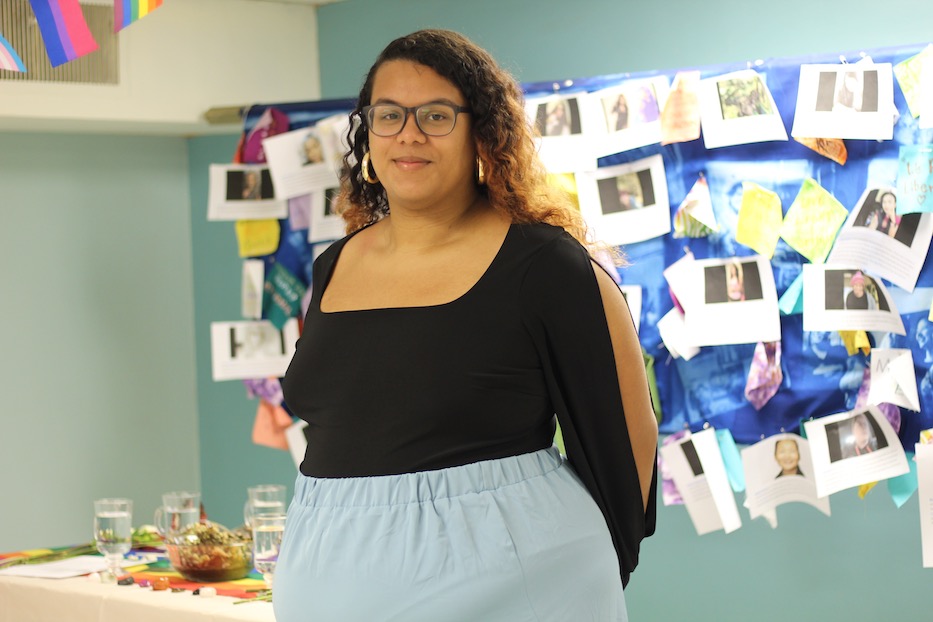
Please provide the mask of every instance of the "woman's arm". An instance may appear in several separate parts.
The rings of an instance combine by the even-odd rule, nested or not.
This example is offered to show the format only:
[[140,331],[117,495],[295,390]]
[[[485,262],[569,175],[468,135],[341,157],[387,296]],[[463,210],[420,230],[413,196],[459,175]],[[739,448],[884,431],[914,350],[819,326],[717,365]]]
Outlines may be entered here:
[[651,400],[641,347],[627,303],[619,288],[608,274],[599,267],[593,265],[602,298],[610,333],[625,416],[641,487],[643,504],[647,504],[651,484],[658,437],[658,427]]

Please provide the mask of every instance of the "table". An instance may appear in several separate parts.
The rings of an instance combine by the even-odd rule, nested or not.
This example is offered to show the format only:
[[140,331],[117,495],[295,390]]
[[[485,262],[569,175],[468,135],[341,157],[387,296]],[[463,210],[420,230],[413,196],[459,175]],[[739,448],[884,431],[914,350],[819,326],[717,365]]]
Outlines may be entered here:
[[197,597],[190,592],[155,591],[134,585],[122,586],[92,581],[85,577],[65,579],[42,579],[7,576],[0,578],[0,622],[251,622],[275,622],[271,602],[253,602],[234,605],[236,599],[219,595],[212,598]]

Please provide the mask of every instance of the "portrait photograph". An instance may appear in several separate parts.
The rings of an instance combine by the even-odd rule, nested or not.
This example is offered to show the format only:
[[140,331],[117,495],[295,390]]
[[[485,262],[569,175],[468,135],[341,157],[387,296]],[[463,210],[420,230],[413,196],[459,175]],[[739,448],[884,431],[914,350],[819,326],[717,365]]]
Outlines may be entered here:
[[889,311],[890,307],[886,298],[880,291],[877,281],[871,277],[858,270],[825,270],[825,310],[862,310],[871,311],[876,310]]
[[807,504],[830,516],[829,498],[821,499],[817,497],[810,443],[800,435],[791,433],[778,433],[741,450],[741,454],[746,483],[747,496],[745,504],[752,518],[772,513],[776,507],[785,503],[796,502]]
[[730,119],[769,114],[775,112],[770,95],[759,75],[749,77],[724,80],[716,82],[723,119]]
[[807,421],[803,424],[810,447],[818,497],[824,497],[844,489],[903,475],[910,470],[905,452],[891,423],[875,404],[860,409],[827,416]]
[[713,265],[704,267],[705,299],[706,304],[711,304],[752,300],[761,300],[763,296],[758,265],[757,261],[740,261],[736,259],[721,265]]
[[209,173],[208,210],[207,217],[208,221],[228,221],[278,219],[287,217],[287,201],[276,199],[273,181],[268,167],[263,166],[236,164],[211,164]]
[[597,184],[599,189],[600,203],[603,214],[610,214],[644,208],[655,205],[654,192],[651,171],[646,169],[640,171],[621,174],[617,176],[598,180]]
[[581,127],[578,103],[576,97],[566,99],[553,99],[540,103],[537,108],[535,126],[541,135],[547,137],[576,135],[581,133]]
[[704,144],[707,149],[736,145],[770,141],[787,141],[787,132],[776,104],[763,76],[753,69],[746,69],[700,80],[698,95]]
[[579,101],[584,134],[590,137],[593,151],[598,158],[658,143],[661,139],[660,115],[670,89],[668,78],[664,75],[631,80],[580,96]]
[[840,230],[826,261],[828,265],[859,266],[909,292],[914,290],[933,238],[933,212],[897,214],[898,197],[895,187],[882,185],[866,187]]
[[887,447],[888,443],[879,425],[871,412],[866,411],[858,413],[850,418],[840,421],[826,424],[825,429],[830,463],[866,455]]
[[618,245],[642,241],[663,235],[671,231],[670,207],[663,161],[659,154],[630,162],[576,173],[578,196],[581,212],[588,223],[603,241],[609,244]]
[[856,219],[851,225],[857,227],[863,227],[868,230],[876,231],[908,247],[912,245],[922,213],[912,213],[900,215],[896,214],[897,200],[894,190],[871,189],[862,199]]
[[893,69],[890,63],[859,62],[855,64],[805,64],[800,66],[800,76],[791,136],[811,139],[818,138],[879,140],[892,140],[894,130],[890,111],[894,108],[894,82]]

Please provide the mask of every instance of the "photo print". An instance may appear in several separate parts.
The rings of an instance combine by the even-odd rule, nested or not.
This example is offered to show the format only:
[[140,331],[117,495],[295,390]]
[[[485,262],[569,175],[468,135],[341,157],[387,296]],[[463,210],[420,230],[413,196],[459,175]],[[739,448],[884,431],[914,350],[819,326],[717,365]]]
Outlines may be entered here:
[[803,331],[831,331],[852,330],[893,332],[900,335],[906,334],[902,319],[891,297],[881,280],[869,275],[861,269],[849,266],[813,264],[803,264]]
[[829,416],[803,423],[809,440],[818,497],[825,497],[841,490],[902,475],[909,471],[905,452],[891,424],[877,406],[872,405],[865,408]]
[[662,446],[660,450],[665,466],[670,473],[698,535],[720,530],[729,533],[741,527],[741,521],[714,428],[708,428]]
[[773,97],[762,75],[752,69],[748,69],[702,80],[698,92],[702,131],[706,149],[735,145],[768,141],[787,141],[787,133]]
[[628,163],[577,173],[578,195],[583,216],[605,242],[612,245],[618,245],[642,241],[667,234],[671,229],[667,188],[662,158],[660,154]]
[[[817,496],[814,472],[809,442],[798,434],[782,433],[767,438],[741,450],[747,493],[745,504],[752,518],[773,515],[775,508],[783,503],[796,502],[811,505],[826,515],[830,516],[830,503],[828,498],[821,499]],[[776,518],[772,526],[776,526]]]
[[592,92],[580,98],[580,109],[584,132],[593,135],[593,148],[595,157],[602,157],[661,142],[660,112],[666,101],[669,90],[669,82],[667,76],[658,76],[647,79],[631,80],[618,85]]
[[306,195],[314,191],[335,185],[338,180],[335,167],[327,159],[322,133],[317,126],[309,126],[269,137],[263,140],[263,147],[275,186],[278,198],[292,198]]
[[552,95],[527,99],[525,107],[527,116],[539,135],[539,155],[547,170],[552,173],[563,173],[596,168],[596,157],[593,153],[592,138],[592,128],[586,128],[581,115],[581,104],[580,99],[586,95],[582,93],[578,95]]
[[334,186],[311,193],[311,221],[308,231],[308,242],[316,243],[335,240],[345,236],[345,223],[337,211],[337,206],[336,202],[339,194],[339,187]]
[[897,198],[895,188],[887,186],[867,187],[841,229],[827,260],[827,264],[858,265],[910,292],[914,290],[933,237],[933,216],[929,213],[912,213],[900,215],[896,214]]
[[721,345],[780,341],[781,335],[780,317],[772,268],[767,258],[757,255],[748,257],[718,258],[697,260],[687,264],[679,290],[683,295],[685,313],[685,325],[689,339],[694,346]]
[[260,165],[228,164],[210,164],[209,175],[208,221],[222,221],[278,219],[287,217],[287,201],[275,199],[275,192],[272,178],[268,167]]
[[212,322],[211,329],[212,376],[214,381],[271,377],[283,377],[294,352],[295,344],[298,338],[298,319],[290,318],[280,331],[268,320],[221,322]]
[[887,63],[873,63],[867,59],[853,64],[801,64],[797,102],[792,133],[793,137],[880,140],[891,140],[893,136],[894,115],[893,82],[892,66]]

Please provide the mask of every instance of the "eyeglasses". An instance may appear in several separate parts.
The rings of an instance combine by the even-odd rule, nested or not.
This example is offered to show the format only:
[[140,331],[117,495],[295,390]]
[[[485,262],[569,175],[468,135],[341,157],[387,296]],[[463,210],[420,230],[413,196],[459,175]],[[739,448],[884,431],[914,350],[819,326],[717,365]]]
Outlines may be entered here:
[[368,129],[378,136],[383,137],[391,137],[399,134],[404,127],[409,114],[414,113],[414,119],[419,130],[426,135],[436,137],[448,135],[454,130],[458,114],[471,112],[467,107],[444,103],[428,103],[420,106],[406,107],[393,104],[378,104],[363,107],[362,112]]

